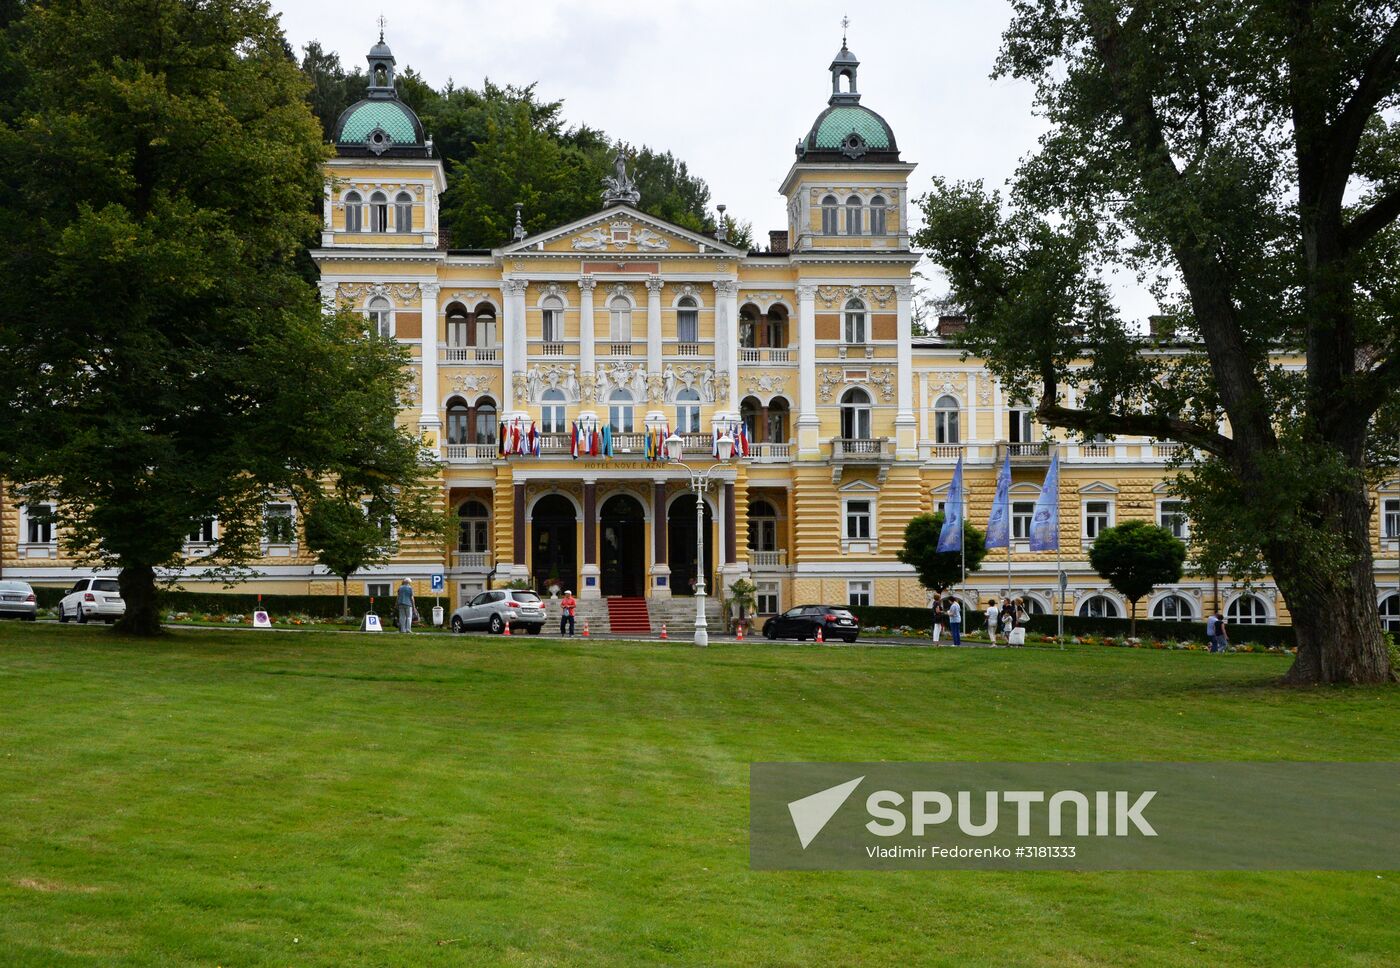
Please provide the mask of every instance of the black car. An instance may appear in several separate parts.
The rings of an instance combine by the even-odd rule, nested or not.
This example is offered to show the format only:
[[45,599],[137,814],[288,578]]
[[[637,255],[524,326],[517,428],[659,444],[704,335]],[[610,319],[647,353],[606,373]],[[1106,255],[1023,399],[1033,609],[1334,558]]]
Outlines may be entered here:
[[807,605],[794,608],[767,620],[762,629],[764,635],[770,640],[780,638],[795,638],[799,640],[815,639],[820,628],[824,640],[841,639],[848,643],[855,642],[859,634],[859,621],[847,608],[839,606]]

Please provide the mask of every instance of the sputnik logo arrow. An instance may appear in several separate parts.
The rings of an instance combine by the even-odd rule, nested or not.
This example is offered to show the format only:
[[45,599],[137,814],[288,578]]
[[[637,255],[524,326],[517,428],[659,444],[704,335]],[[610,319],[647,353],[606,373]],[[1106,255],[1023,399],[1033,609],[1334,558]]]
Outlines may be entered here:
[[804,851],[821,831],[863,780],[862,776],[789,803],[788,808],[802,847]]

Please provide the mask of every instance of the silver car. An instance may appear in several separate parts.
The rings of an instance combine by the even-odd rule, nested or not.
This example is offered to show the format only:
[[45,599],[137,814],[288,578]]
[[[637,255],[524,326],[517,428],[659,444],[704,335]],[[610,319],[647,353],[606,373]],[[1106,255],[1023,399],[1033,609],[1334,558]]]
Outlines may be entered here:
[[494,634],[502,633],[508,622],[513,633],[525,628],[532,634],[538,634],[546,621],[546,612],[538,595],[532,591],[514,590],[493,590],[480,593],[453,613],[450,622],[451,631],[458,633],[473,629],[485,629]]
[[35,621],[37,613],[37,599],[32,587],[25,582],[12,580],[0,580],[0,617],[18,618],[27,621]]

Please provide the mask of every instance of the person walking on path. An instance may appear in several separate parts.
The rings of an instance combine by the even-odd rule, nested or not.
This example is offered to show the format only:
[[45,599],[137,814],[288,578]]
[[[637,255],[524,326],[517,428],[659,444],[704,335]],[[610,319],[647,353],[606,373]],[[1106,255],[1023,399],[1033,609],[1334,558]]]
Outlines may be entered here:
[[1212,653],[1218,651],[1218,636],[1219,620],[1216,614],[1212,614],[1207,617],[1205,631],[1208,644],[1208,651]]
[[398,631],[402,633],[410,633],[415,609],[415,602],[413,588],[409,579],[405,578],[399,587],[396,598]]
[[986,620],[987,632],[990,643],[994,647],[997,643],[997,636],[1000,612],[996,599],[993,598],[988,600],[988,606],[986,612]]
[[1226,653],[1231,651],[1228,637],[1227,624],[1223,617],[1217,613],[1216,617],[1217,621],[1216,632],[1220,653]]
[[946,614],[943,599],[937,595],[933,598],[932,605],[932,640],[936,645],[940,640],[942,629],[942,624],[946,619]]
[[560,634],[572,637],[575,633],[575,613],[577,602],[571,590],[566,590],[561,601]]
[[962,623],[962,608],[960,602],[954,598],[950,602],[946,610],[946,614],[949,626],[953,646],[961,646],[960,638]]

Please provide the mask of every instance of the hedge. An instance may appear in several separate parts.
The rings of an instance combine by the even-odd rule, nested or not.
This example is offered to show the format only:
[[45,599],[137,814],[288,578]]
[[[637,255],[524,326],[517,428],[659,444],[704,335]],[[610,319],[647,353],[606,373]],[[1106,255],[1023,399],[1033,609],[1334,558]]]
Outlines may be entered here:
[[[932,610],[924,607],[850,606],[850,610],[859,618],[862,624],[889,627],[907,627],[920,631],[931,631]],[[1137,632],[1139,638],[1205,641],[1205,623],[1146,619],[1138,619]],[[1291,626],[1265,625],[1227,625],[1227,631],[1233,644],[1247,642],[1261,645],[1296,646],[1295,632]],[[1065,615],[1064,626],[1067,635],[1088,635],[1125,637],[1129,635],[1130,623],[1128,619],[1096,618]],[[1028,626],[1031,631],[1052,636],[1056,634],[1057,624],[1055,615],[1032,615]],[[970,631],[978,631],[985,624],[980,612],[963,624]]]
[[[184,612],[196,614],[249,614],[257,608],[258,598],[257,594],[159,590],[159,608],[163,611]],[[343,613],[343,598],[338,595],[303,595],[263,594],[262,607],[274,616],[297,614],[323,618],[340,617]],[[71,587],[34,586],[39,607],[54,608]],[[370,597],[351,595],[349,599],[350,614],[359,615],[369,611]],[[388,614],[393,606],[392,598],[380,596],[375,599],[374,609],[381,614]],[[426,596],[418,596],[420,610],[431,605],[431,599]]]

